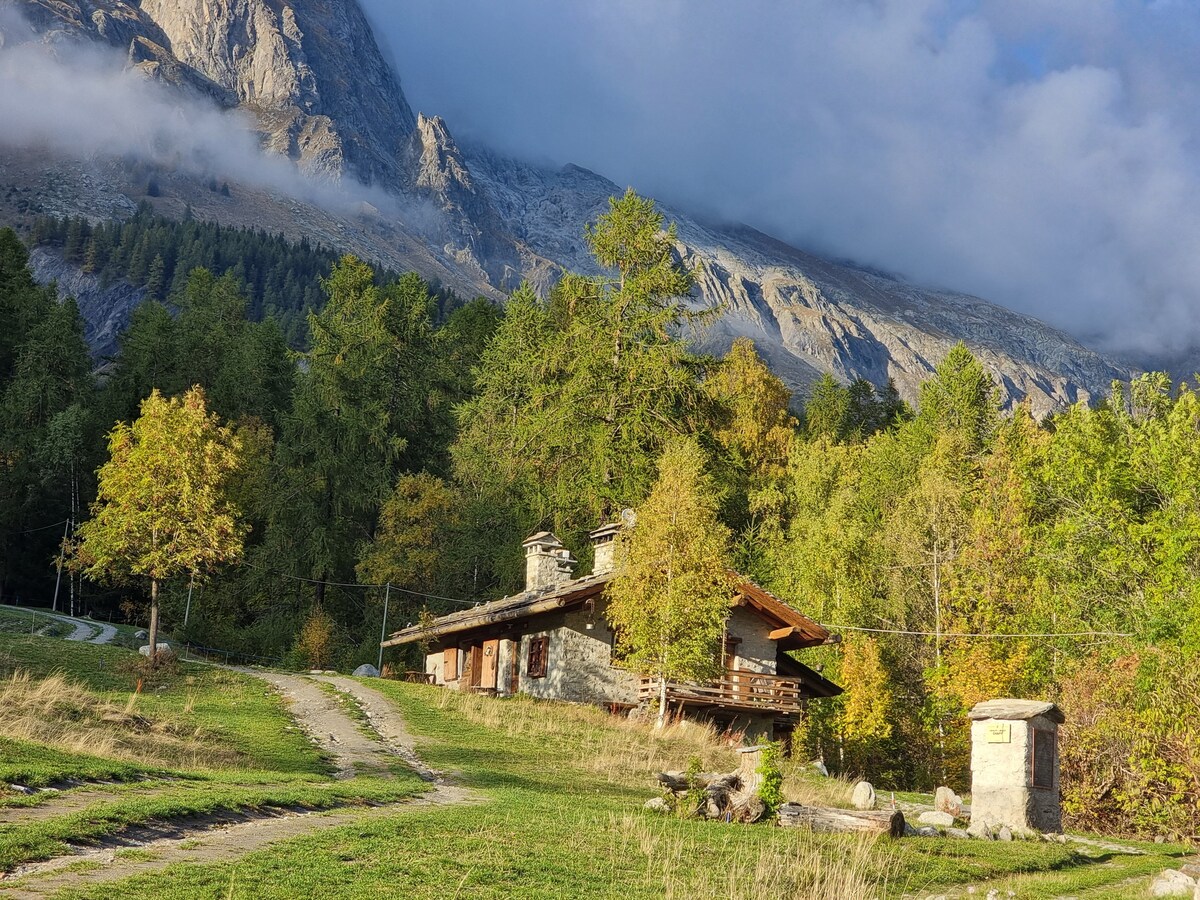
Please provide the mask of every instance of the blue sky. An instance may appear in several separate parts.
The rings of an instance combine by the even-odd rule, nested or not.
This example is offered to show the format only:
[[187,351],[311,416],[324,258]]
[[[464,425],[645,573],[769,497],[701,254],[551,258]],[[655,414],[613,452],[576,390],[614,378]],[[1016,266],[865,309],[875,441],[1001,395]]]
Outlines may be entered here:
[[882,266],[917,280],[976,293],[1063,327],[1104,348],[1148,357],[1186,352],[1200,343],[1200,158],[1198,154],[1200,3],[1111,0],[626,0],[596,3],[525,0],[365,0],[416,110],[444,115],[453,133],[532,160],[583,165],[670,203],[749,223],[804,246]]

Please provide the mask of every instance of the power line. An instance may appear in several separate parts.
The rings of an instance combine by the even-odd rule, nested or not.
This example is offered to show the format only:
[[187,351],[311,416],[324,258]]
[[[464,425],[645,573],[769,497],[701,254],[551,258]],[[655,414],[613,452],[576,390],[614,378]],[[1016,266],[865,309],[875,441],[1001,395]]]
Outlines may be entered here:
[[820,623],[824,628],[832,630],[915,636],[950,638],[987,638],[991,639],[1024,638],[1092,637],[1133,637],[1134,633],[1102,631],[1085,631],[1061,633],[977,633],[955,632],[937,632],[859,627]]
[[321,584],[334,587],[378,589],[388,589],[413,596],[471,606],[477,605],[476,601],[470,601],[430,594],[406,589],[390,584],[349,583],[327,580],[323,581],[285,573],[244,561],[239,564],[282,578],[316,585]]
[[48,525],[22,531],[9,532],[2,536],[6,537],[35,533],[57,527],[68,523],[71,519],[65,519]]

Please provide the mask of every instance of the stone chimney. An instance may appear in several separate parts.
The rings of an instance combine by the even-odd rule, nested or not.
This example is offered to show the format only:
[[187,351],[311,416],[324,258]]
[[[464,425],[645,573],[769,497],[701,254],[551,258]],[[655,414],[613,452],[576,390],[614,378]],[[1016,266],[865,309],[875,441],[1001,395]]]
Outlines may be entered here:
[[522,543],[526,554],[526,591],[535,591],[570,581],[576,564],[570,553],[551,532],[539,532]]
[[592,543],[594,556],[593,575],[604,575],[612,572],[615,567],[615,553],[617,544],[616,539],[623,528],[623,524],[613,522],[604,525],[588,534]]

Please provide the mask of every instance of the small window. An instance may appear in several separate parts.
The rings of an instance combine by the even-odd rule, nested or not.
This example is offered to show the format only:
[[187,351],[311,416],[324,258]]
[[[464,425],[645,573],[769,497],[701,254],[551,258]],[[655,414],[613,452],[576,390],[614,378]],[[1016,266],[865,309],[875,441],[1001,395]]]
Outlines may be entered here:
[[539,678],[546,676],[549,638],[545,636],[530,638],[527,671],[529,677]]
[[443,653],[443,681],[449,681],[454,680],[458,678],[458,649],[453,648],[446,648]]

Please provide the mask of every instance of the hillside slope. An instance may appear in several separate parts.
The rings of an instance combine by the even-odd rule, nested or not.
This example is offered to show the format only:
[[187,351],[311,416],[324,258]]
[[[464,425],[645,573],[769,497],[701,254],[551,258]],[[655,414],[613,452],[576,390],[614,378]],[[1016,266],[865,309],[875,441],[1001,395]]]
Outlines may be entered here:
[[[366,213],[325,210],[243,184],[231,203],[211,202],[202,189],[205,173],[176,172],[157,203],[166,213],[191,203],[196,214],[235,224],[255,223],[366,255],[393,268],[412,268],[461,292],[498,297],[526,278],[544,293],[564,268],[591,269],[581,230],[621,187],[576,165],[553,170],[508,159],[483,149],[460,149],[444,120],[413,113],[356,0],[141,0],[20,0],[34,31],[19,38],[40,40],[62,54],[76,41],[98,41],[126,54],[128,66],[177,90],[180,105],[200,101],[252,113],[266,150],[292,159],[303,173],[326,180],[352,179],[385,190],[399,205]],[[822,372],[881,383],[891,377],[908,400],[953,343],[963,339],[992,372],[1007,404],[1028,398],[1037,413],[1101,395],[1128,370],[1087,349],[1058,330],[975,297],[913,285],[894,277],[812,255],[743,226],[713,225],[668,207],[667,217],[679,223],[679,255],[698,271],[696,305],[723,307],[726,315],[702,339],[718,351],[737,335],[752,336],[778,373],[801,392]],[[62,169],[72,171],[69,200],[48,211],[118,214],[112,203],[96,203],[98,196],[115,192],[140,201],[134,178],[124,184],[111,161],[57,161],[5,153],[0,160],[0,195],[7,198]],[[108,319],[103,310],[84,310],[91,320]],[[0,208],[6,220],[18,218],[15,209]]]

